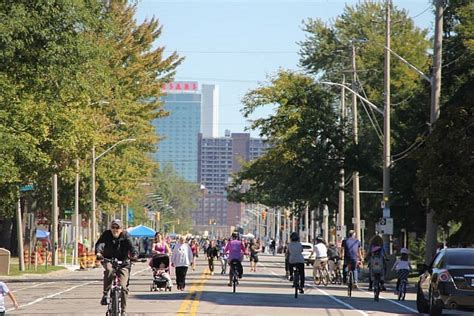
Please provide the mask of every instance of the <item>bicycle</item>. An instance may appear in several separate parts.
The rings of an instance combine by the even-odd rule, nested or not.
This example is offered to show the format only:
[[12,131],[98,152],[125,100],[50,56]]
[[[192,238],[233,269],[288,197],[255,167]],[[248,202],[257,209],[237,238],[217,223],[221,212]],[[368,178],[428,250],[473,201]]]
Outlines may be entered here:
[[333,266],[333,270],[329,272],[330,280],[332,284],[337,284],[341,285],[343,281],[343,277],[341,269],[339,266],[339,264],[340,260],[334,260]]
[[299,269],[295,266],[292,267],[293,282],[294,292],[295,290],[294,297],[296,298],[298,297],[298,293],[300,286],[300,274]]
[[402,300],[403,301],[405,300],[407,284],[407,279],[403,278],[405,279],[400,280],[400,282],[398,290],[398,300]]
[[347,266],[347,282],[348,296],[351,297],[352,293],[352,289],[354,285],[354,270],[351,263],[349,262]]
[[239,283],[238,278],[238,271],[237,267],[238,265],[237,261],[233,260],[230,264],[231,265],[230,270],[230,272],[232,276],[232,283],[233,293],[237,292],[236,291],[236,288]]
[[314,269],[313,270],[313,275],[314,283],[319,286],[322,282],[326,287],[328,285],[330,277],[329,272],[327,268],[326,262],[321,262],[321,264]]
[[373,273],[373,278],[374,276],[373,282],[374,300],[378,302],[379,300],[380,291],[381,285],[380,281],[381,279],[381,274],[379,273]]
[[106,316],[118,316],[122,314],[122,298],[124,294],[123,288],[121,284],[119,274],[117,273],[122,266],[126,263],[115,258],[110,259],[104,258],[103,262],[112,264],[113,276],[113,281],[110,289],[107,294],[107,309]]

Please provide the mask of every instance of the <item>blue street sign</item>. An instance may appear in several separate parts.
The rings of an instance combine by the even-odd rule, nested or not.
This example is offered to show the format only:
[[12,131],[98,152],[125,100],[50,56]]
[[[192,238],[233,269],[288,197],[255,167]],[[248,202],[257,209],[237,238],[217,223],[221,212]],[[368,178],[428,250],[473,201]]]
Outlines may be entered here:
[[20,192],[25,192],[34,190],[34,186],[33,184],[30,184],[26,185],[20,187]]

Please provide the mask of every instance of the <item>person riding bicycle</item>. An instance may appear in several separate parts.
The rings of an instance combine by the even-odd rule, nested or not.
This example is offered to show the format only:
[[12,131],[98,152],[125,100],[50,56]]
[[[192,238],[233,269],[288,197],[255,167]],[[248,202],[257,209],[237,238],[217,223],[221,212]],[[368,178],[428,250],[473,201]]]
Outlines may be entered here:
[[396,271],[398,276],[396,286],[395,294],[398,295],[400,283],[401,283],[401,280],[407,280],[409,274],[411,270],[411,266],[409,260],[409,251],[407,248],[403,248],[400,250],[401,258],[397,260],[396,261],[392,268],[392,270]]
[[[348,233],[348,238],[343,240],[341,249],[343,254],[341,254],[344,259],[344,267],[350,267],[353,272],[354,280],[353,287],[358,289],[358,271],[357,267],[361,259],[362,261],[362,252],[361,245],[360,241],[356,237],[355,230],[350,230]],[[346,280],[346,274],[344,271],[344,283]]]
[[[131,240],[127,232],[123,230],[123,226],[121,220],[115,218],[111,223],[109,230],[104,231],[95,244],[95,251],[97,260],[110,259],[114,258],[123,262],[123,264],[117,272],[123,288],[121,304],[122,306],[122,313],[125,314],[126,306],[126,301],[128,293],[128,283],[131,266],[129,258],[130,254],[132,259],[136,259],[138,256],[138,252]],[[114,278],[112,264],[109,262],[103,262],[104,271],[103,278],[103,295],[101,301],[100,300],[101,305],[107,305],[107,294],[112,284]]]
[[369,276],[370,276],[369,281],[369,291],[372,290],[375,273],[380,275],[380,290],[385,291],[386,289],[384,285],[386,267],[385,264],[385,258],[384,254],[383,247],[377,245],[373,245],[370,249],[367,259],[369,270],[370,271]]
[[341,257],[339,251],[334,243],[330,243],[328,249],[327,247],[328,261],[328,269],[330,273],[334,272],[336,269],[340,269],[341,259],[340,261]]
[[321,268],[322,263],[323,263],[327,264],[328,260],[327,248],[323,241],[322,237],[318,236],[317,238],[316,236],[316,243],[314,246],[315,260],[313,266],[313,275],[316,275],[317,269]]
[[300,286],[299,291],[302,295],[304,292],[304,287],[305,277],[304,266],[303,247],[300,242],[300,238],[298,232],[292,232],[290,235],[290,243],[288,244],[287,253],[290,274],[292,274],[293,268],[298,269],[300,280]]
[[[230,240],[227,244],[224,250],[225,253],[228,254],[228,260],[230,267],[235,262],[237,266],[237,270],[239,279],[243,277],[243,269],[241,261],[242,261],[244,254],[247,254],[246,249],[243,243],[239,239],[239,232],[233,232]],[[229,273],[229,281],[228,286],[232,286],[232,277],[233,277],[232,273]]]

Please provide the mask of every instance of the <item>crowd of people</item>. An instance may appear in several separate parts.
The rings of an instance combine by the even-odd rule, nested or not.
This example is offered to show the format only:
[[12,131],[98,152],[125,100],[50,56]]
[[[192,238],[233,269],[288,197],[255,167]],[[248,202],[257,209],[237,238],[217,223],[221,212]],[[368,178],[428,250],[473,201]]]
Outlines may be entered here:
[[[227,274],[227,267],[235,261],[239,277],[243,275],[242,261],[247,257],[250,264],[250,272],[256,272],[260,254],[265,251],[265,242],[255,238],[242,238],[238,232],[233,232],[230,238],[216,239],[199,238],[180,236],[175,240],[157,231],[150,250],[150,267],[154,256],[165,256],[169,258],[170,268],[163,261],[156,267],[152,267],[155,275],[165,278],[170,289],[173,285],[171,271],[174,271],[177,290],[184,291],[188,269],[196,270],[196,261],[201,253],[207,261],[210,275],[215,273],[216,262],[220,262],[221,269],[220,274]],[[383,277],[387,270],[387,256],[384,250],[382,237],[376,235],[370,241],[365,257],[360,242],[355,235],[354,231],[349,231],[348,237],[344,239],[340,248],[333,244],[328,244],[320,237],[316,237],[313,251],[314,255],[314,270],[322,264],[326,264],[330,272],[342,267],[344,283],[347,269],[352,269],[354,273],[354,287],[358,287],[358,269],[364,261],[369,269],[369,290],[372,286],[374,267],[382,268],[381,289],[385,290]],[[124,229],[120,220],[113,220],[109,229],[101,235],[95,246],[96,253],[99,260],[105,258],[115,258],[126,263],[119,269],[118,273],[121,283],[128,285],[130,269],[129,257],[138,258],[138,252],[130,237]],[[300,293],[304,293],[305,278],[303,249],[298,232],[291,232],[290,241],[283,246],[278,246],[285,252],[285,266],[288,278],[292,280],[291,272],[298,268],[300,280],[298,289]],[[407,278],[411,268],[408,258],[409,252],[404,247],[401,251],[401,258],[395,262],[392,269],[398,272],[397,290],[400,279]],[[107,305],[107,295],[113,280],[113,273],[111,263],[104,261],[103,294],[101,304]],[[125,312],[128,289],[125,285],[121,300],[122,308]],[[275,255],[277,248],[274,240],[270,240],[268,246],[269,253]],[[228,286],[232,285],[232,276],[230,272]]]

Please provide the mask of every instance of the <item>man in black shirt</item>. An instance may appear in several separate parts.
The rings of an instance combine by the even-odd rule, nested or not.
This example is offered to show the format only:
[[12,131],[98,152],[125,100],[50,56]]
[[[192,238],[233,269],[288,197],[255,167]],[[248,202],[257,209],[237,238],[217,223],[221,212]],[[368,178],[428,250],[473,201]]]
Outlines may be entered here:
[[[121,220],[115,219],[111,222],[111,229],[104,231],[96,243],[95,248],[96,255],[98,260],[102,260],[105,258],[110,259],[114,258],[123,262],[123,263],[118,272],[123,289],[122,300],[121,299],[123,315],[125,313],[126,305],[126,301],[128,293],[128,283],[131,265],[129,258],[135,259],[138,257],[138,253],[129,236],[126,231],[123,231],[123,226]],[[101,305],[107,305],[107,294],[113,281],[113,271],[111,263],[109,262],[103,264],[104,268],[103,285],[103,296],[101,300]]]

